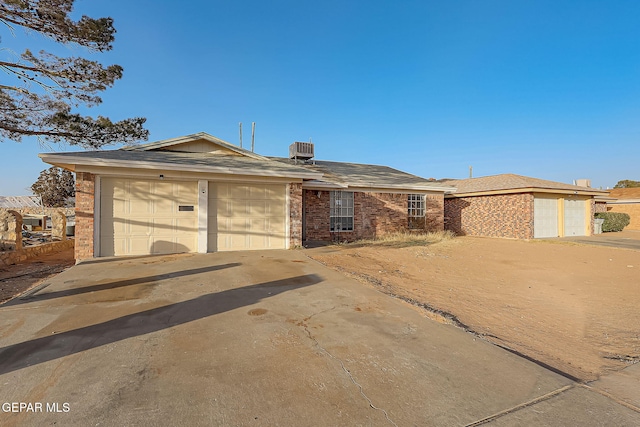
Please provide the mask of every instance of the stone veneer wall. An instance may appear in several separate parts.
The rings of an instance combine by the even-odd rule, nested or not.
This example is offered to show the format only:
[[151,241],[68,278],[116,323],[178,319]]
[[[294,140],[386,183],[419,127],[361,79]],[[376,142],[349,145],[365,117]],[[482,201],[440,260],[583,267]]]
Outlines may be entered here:
[[445,199],[444,204],[445,228],[461,235],[527,239],[534,238],[534,197],[532,193],[514,194],[451,198]]
[[302,246],[302,222],[303,218],[302,211],[302,196],[303,192],[302,187],[302,183],[288,183],[289,203],[289,224],[290,230],[289,247],[293,248]]
[[4,211],[13,210],[19,212],[22,216],[27,215],[45,215],[50,218],[52,218],[54,212],[59,210],[63,211],[66,216],[72,216],[75,212],[75,208],[53,208],[47,207],[43,208],[35,207],[29,207],[25,208],[0,208],[0,211]]
[[[347,232],[330,232],[330,191],[304,190],[305,230],[305,240],[331,241],[351,241],[368,238],[373,238],[396,232],[410,231],[408,227],[408,209],[407,194],[393,193],[354,192],[354,230]],[[437,194],[428,194],[426,200],[426,218],[424,231],[440,231],[444,229],[444,196]]]
[[85,172],[76,172],[76,181],[75,234],[75,255],[76,261],[93,258],[94,256],[94,217],[95,175]]
[[42,255],[47,254],[60,252],[74,247],[74,239],[68,239],[66,240],[50,242],[39,245],[23,247],[22,249],[18,251],[0,252],[0,265],[11,265],[30,259],[37,258]]

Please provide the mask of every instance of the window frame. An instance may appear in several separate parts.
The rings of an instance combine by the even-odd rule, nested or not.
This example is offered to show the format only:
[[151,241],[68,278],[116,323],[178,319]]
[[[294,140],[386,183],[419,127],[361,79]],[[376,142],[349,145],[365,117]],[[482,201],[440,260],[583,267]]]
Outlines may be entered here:
[[424,228],[426,219],[426,195],[418,193],[407,194],[407,223],[409,229],[420,229]]
[[[329,214],[330,218],[330,232],[354,232],[354,192],[350,191],[332,190],[330,193],[330,210]],[[341,229],[336,229],[338,224]]]

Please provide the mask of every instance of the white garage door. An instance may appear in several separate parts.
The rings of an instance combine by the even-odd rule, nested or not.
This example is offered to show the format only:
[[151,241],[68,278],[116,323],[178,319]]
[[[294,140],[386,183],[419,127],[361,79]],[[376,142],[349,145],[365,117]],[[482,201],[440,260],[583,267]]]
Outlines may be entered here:
[[586,204],[585,200],[565,200],[564,205],[565,205],[564,216],[564,226],[565,236],[582,236],[586,235],[586,227],[585,223],[586,215],[585,208],[586,210]]
[[101,180],[100,235],[100,256],[108,256],[158,254],[189,252],[197,251],[198,210],[197,201],[197,182],[185,182],[104,178]]
[[209,182],[208,227],[208,252],[220,251],[266,249],[286,249],[286,217],[287,213],[286,204],[286,184],[246,184]]
[[536,197],[534,200],[534,238],[541,238],[558,237],[558,200],[550,198],[540,198]]

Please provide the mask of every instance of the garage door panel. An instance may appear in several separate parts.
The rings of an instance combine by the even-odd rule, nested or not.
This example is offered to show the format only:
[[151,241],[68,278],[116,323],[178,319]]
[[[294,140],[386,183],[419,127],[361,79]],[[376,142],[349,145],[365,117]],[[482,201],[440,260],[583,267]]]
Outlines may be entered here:
[[249,213],[247,205],[251,202],[247,199],[232,199],[227,201],[228,209],[226,212],[228,216],[236,216],[234,217],[241,216],[245,216]]
[[[153,213],[151,206],[151,200],[137,199],[139,197],[145,197],[143,193],[132,193],[129,200],[125,200],[124,208],[123,212],[134,215],[139,214],[149,214]],[[128,204],[128,209],[126,208]]]
[[237,233],[241,233],[245,234],[249,231],[248,222],[247,218],[242,217],[240,218],[230,218],[227,220],[228,226],[227,231],[231,233],[235,232]]
[[539,238],[558,237],[558,199],[550,198],[534,198],[534,237]]
[[197,219],[193,218],[177,218],[175,221],[175,226],[178,231],[187,231],[187,232],[191,230],[197,229],[198,226]]
[[136,235],[149,235],[154,231],[153,223],[153,219],[141,219],[139,220],[128,220],[123,224],[124,226],[123,232],[127,234]]
[[249,200],[247,203],[247,208],[248,212],[247,213],[250,217],[257,216],[262,216],[269,215],[270,211],[269,206],[272,204],[265,200]]
[[[175,208],[175,203],[173,200],[164,198],[153,199],[153,211],[154,215],[166,215],[168,212],[170,215]],[[170,194],[164,197],[172,197]]]
[[179,244],[175,241],[171,240],[167,240],[159,238],[152,238],[151,253],[156,254],[178,253],[185,252],[189,252],[187,246],[183,244]]
[[585,222],[586,216],[586,202],[583,200],[569,200],[565,200],[564,227],[566,236],[584,236],[586,233],[586,226]]
[[286,245],[286,184],[238,184],[209,182],[209,250],[214,251],[280,248],[284,249]]
[[235,185],[228,187],[228,197],[231,199],[246,199],[251,197],[250,187],[246,185]]
[[[119,255],[141,255],[153,253],[195,252],[197,248],[198,221],[197,216],[197,182],[169,182],[103,178],[101,188],[100,256]],[[178,211],[179,204],[195,206],[193,211]]]

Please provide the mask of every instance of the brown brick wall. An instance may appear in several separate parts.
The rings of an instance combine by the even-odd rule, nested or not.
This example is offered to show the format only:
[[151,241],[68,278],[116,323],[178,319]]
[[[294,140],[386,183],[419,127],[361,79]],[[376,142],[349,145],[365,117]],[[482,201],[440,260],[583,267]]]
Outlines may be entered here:
[[425,229],[428,231],[444,231],[444,194],[431,194],[426,196],[425,206],[426,212],[426,220]]
[[305,223],[304,240],[314,240],[327,241],[331,240],[330,225],[330,191],[303,190],[304,212]]
[[[305,228],[305,240],[334,241],[353,241],[358,239],[379,237],[386,234],[408,230],[407,201],[407,194],[389,193],[354,192],[354,230],[350,232],[330,232],[330,191],[304,190]],[[426,231],[444,230],[444,214],[443,210],[444,200],[444,195],[427,195],[426,204],[427,219],[424,226]]]
[[95,175],[84,172],[78,172],[76,175],[76,202],[75,213],[76,217],[75,236],[75,257],[77,261],[94,257],[94,215]]
[[533,238],[534,234],[533,209],[534,205],[534,196],[530,193],[471,197],[451,198],[445,199],[444,206],[445,228],[461,235],[527,239]]
[[293,248],[302,246],[302,183],[288,183],[289,201],[289,209],[290,239],[289,247]]
[[592,199],[592,212],[597,213],[607,212],[607,206],[606,202],[597,202]]
[[626,213],[630,215],[630,224],[624,230],[640,230],[640,203],[628,203],[626,204],[611,204],[607,205],[607,211],[613,212]]

